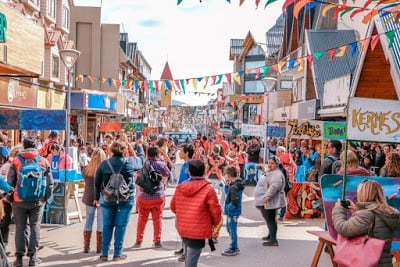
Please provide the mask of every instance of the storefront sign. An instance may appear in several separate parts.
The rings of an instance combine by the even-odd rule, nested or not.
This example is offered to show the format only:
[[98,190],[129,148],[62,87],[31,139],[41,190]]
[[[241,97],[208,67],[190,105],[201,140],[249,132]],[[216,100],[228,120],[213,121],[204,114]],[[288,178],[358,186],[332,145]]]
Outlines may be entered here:
[[99,128],[99,132],[121,132],[122,128],[122,126],[120,122],[102,122],[104,123],[100,123]]
[[311,121],[313,120],[300,122],[297,120],[289,120],[287,126],[287,137],[290,138],[309,139],[318,140],[322,140],[323,136],[322,132],[323,128],[323,121]]
[[0,80],[0,105],[11,106],[21,107],[36,108],[37,98],[37,90],[32,90],[31,85],[26,83],[20,82],[17,80],[12,80],[8,80],[10,81]]
[[0,109],[0,128],[3,129],[35,130],[65,130],[66,126],[66,115],[65,110],[46,110],[24,109],[20,110]]
[[350,140],[374,141],[385,142],[400,142],[400,101],[386,100],[382,100],[367,98],[350,98],[347,117],[347,139]]
[[283,138],[287,137],[286,136],[286,127],[274,126],[269,125],[268,128],[268,137]]
[[324,124],[324,130],[323,132],[325,141],[326,140],[345,140],[346,138],[346,123],[344,122],[331,122],[325,121]]
[[143,124],[141,123],[126,123],[123,128],[125,129],[123,130],[130,132],[130,131],[135,132],[141,132],[143,128]]

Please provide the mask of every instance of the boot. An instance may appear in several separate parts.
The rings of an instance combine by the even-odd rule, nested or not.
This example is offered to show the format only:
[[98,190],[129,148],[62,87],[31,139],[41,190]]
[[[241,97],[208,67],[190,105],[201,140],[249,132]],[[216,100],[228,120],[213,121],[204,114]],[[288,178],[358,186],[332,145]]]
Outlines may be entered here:
[[89,253],[90,247],[90,243],[92,231],[85,231],[83,232],[84,242],[84,248],[83,253]]
[[97,231],[96,234],[96,253],[101,253],[102,245],[102,232]]
[[15,261],[13,263],[13,267],[22,267],[23,265],[23,260],[22,256],[17,256]]

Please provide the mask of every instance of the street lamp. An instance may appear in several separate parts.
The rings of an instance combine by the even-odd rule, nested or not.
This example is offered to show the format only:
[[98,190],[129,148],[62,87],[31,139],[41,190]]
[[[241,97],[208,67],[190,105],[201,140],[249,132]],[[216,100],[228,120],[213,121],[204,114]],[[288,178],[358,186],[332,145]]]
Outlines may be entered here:
[[265,95],[267,99],[266,106],[266,125],[265,134],[264,153],[264,164],[266,164],[267,160],[267,155],[268,135],[269,115],[269,96],[271,91],[273,91],[277,81],[277,79],[272,77],[266,77],[262,79],[262,82],[264,86],[265,90]]
[[59,51],[59,54],[61,59],[67,70],[67,84],[66,109],[66,133],[65,131],[66,138],[66,150],[68,154],[70,154],[69,150],[70,148],[70,142],[71,136],[70,132],[71,98],[71,71],[73,68],[75,63],[79,57],[81,52],[74,49],[64,49]]

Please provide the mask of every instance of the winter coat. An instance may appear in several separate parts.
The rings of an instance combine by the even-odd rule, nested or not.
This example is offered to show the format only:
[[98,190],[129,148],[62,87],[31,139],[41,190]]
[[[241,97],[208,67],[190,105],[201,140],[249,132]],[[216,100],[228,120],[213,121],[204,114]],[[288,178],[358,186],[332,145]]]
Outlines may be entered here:
[[334,207],[332,213],[333,225],[338,233],[346,237],[353,237],[367,234],[375,212],[375,225],[373,230],[372,237],[384,240],[389,240],[385,245],[382,255],[379,262],[379,267],[392,267],[391,243],[390,241],[393,236],[393,232],[400,227],[400,214],[397,210],[390,213],[379,209],[374,209],[374,211],[367,209],[367,206],[374,204],[371,202],[365,202],[363,203],[357,203],[358,209],[349,219],[346,219],[346,209],[341,206]]
[[284,190],[285,178],[282,172],[278,167],[274,170],[266,173],[266,179],[264,187],[265,191],[264,197],[267,201],[267,204],[263,207],[266,209],[276,209],[281,208],[286,206],[286,198]]
[[248,158],[248,162],[258,163],[260,151],[260,147],[261,148],[259,144],[251,144],[247,149]]
[[196,179],[192,178],[177,186],[175,193],[171,200],[170,206],[172,211],[176,214],[176,222],[178,232],[182,238],[198,239],[210,239],[212,236],[212,230],[221,220],[221,208],[215,191],[208,181],[203,178]]
[[[61,170],[67,169],[71,169],[73,168],[73,164],[72,159],[66,152],[60,152],[58,163],[58,169]],[[52,163],[53,154],[49,154],[47,158],[50,164]]]
[[244,183],[242,179],[238,179],[231,183],[230,185],[226,186],[227,192],[224,208],[224,213],[228,216],[239,216],[241,215],[242,205],[242,195],[244,187]]

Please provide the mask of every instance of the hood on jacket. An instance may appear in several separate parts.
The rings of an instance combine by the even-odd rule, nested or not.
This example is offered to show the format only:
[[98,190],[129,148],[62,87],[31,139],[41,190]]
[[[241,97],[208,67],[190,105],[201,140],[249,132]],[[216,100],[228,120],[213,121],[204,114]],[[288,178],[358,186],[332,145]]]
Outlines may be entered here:
[[[29,149],[25,149],[20,152],[19,155],[26,159],[35,159],[39,154],[38,150],[34,148],[27,148]],[[17,156],[16,158],[18,158]]]
[[235,185],[239,191],[243,191],[245,187],[245,184],[243,180],[242,179],[238,179],[234,181],[231,185],[231,186]]
[[204,179],[200,179],[198,180],[188,180],[178,186],[181,190],[183,194],[184,195],[188,197],[194,196],[195,195],[205,187],[209,185],[210,183]]
[[[393,208],[389,212],[389,208],[388,210],[382,210],[382,208],[377,207],[379,208],[373,209],[378,217],[379,216],[384,222],[385,222],[387,226],[391,228],[393,231],[399,228],[400,228],[400,212]],[[372,207],[377,205],[373,202],[360,202],[362,203],[357,203],[357,206],[361,208],[374,208]]]

